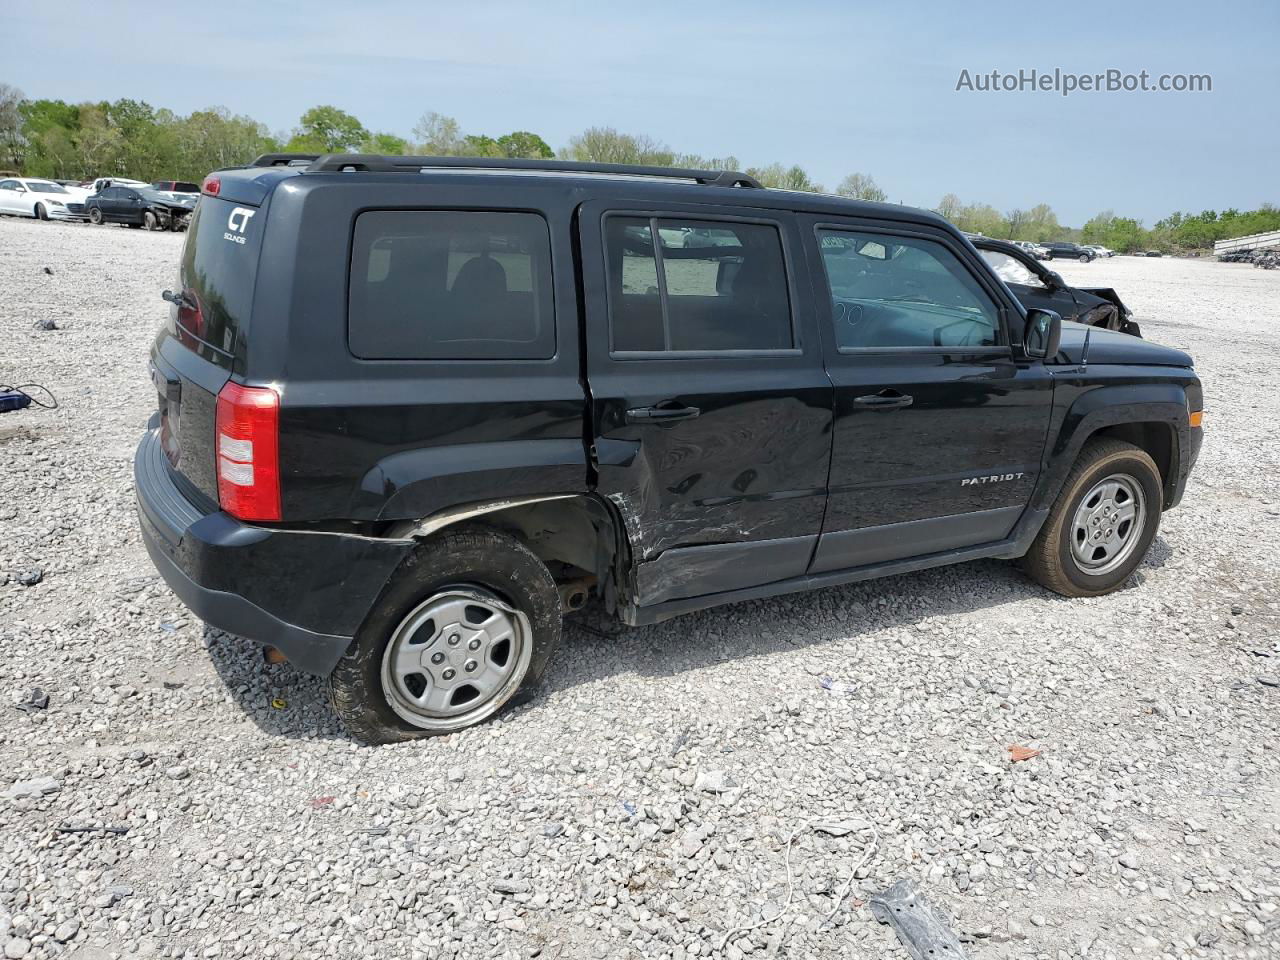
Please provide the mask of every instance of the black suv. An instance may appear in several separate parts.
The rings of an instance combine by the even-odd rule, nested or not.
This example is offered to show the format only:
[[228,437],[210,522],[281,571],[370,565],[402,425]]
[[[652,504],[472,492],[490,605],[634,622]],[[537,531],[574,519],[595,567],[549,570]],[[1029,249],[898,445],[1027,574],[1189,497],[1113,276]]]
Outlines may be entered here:
[[301,669],[329,676],[332,704],[353,735],[373,743],[458,730],[534,693],[561,635],[561,616],[593,598],[625,624],[648,624],[701,608],[986,557],[1021,558],[1033,579],[1066,596],[1093,596],[1116,589],[1145,557],[1163,511],[1178,503],[1200,447],[1201,387],[1186,353],[1022,307],[963,236],[932,212],[765,188],[743,174],[538,161],[346,156],[272,157],[206,179],[150,363],[160,407],[135,456],[141,528],[153,561],[183,602],[213,626],[275,647]]
[[1054,242],[1043,244],[1047,251],[1046,259],[1075,259],[1081,262],[1089,262],[1096,258],[1096,253],[1092,250],[1070,242]]

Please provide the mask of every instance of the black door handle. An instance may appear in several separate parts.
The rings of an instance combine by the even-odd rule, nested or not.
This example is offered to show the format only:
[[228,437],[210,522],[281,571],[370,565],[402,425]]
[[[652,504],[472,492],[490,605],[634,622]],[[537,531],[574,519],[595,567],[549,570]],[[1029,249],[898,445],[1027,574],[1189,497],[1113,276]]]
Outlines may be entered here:
[[894,390],[886,389],[876,394],[857,397],[853,402],[856,407],[883,411],[906,408],[912,405],[914,398],[909,395],[904,395]]
[[640,423],[669,422],[697,418],[701,412],[698,407],[686,406],[675,400],[667,400],[647,407],[630,408],[626,411],[625,418],[627,423]]

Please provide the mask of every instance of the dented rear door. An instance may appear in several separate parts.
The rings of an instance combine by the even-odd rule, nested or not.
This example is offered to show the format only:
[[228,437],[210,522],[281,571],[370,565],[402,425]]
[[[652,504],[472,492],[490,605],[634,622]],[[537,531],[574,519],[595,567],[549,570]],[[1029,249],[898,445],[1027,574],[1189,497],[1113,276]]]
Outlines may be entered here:
[[785,212],[704,205],[599,202],[587,203],[579,210],[593,450],[599,489],[623,514],[637,566],[636,595],[641,606],[782,580],[805,573],[822,524],[831,447],[833,389],[822,364],[811,296],[794,221]]

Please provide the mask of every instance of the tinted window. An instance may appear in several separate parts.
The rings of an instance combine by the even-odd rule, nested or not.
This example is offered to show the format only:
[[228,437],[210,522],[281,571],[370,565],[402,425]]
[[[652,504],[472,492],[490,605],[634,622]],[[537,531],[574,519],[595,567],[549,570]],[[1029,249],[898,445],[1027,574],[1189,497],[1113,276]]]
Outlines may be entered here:
[[1000,344],[998,312],[994,304],[956,257],[945,246],[929,240],[852,232],[820,230],[821,250],[833,304],[837,345],[842,349],[908,347],[991,346]]
[[764,350],[788,349],[794,345],[785,263],[779,231],[773,225],[611,216],[604,222],[609,271],[612,348],[613,352]]
[[349,343],[354,355],[368,359],[544,359],[554,355],[555,345],[549,235],[545,221],[534,213],[378,211],[361,214],[356,222],[349,298]]
[[211,359],[229,366],[231,356],[237,352],[237,338],[244,335],[251,309],[261,232],[259,211],[252,211],[248,217],[236,213],[237,204],[211,197],[204,197],[190,219],[180,265],[179,283],[184,296],[182,303],[171,308],[178,338],[201,353],[200,340],[222,351]]

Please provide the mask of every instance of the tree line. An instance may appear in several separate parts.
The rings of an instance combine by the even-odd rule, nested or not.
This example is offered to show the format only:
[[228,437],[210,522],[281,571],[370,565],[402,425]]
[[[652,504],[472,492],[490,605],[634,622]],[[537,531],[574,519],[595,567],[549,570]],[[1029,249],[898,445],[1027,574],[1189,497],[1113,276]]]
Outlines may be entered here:
[[[537,134],[523,129],[500,134],[464,132],[457,119],[431,110],[423,114],[408,136],[366,128],[354,115],[328,104],[307,109],[291,132],[272,133],[264,124],[217,106],[183,115],[133,99],[70,104],[62,100],[28,99],[13,86],[0,83],[0,168],[52,179],[77,179],[114,174],[144,180],[175,179],[199,182],[210,170],[246,163],[258,154],[279,152],[322,153],[366,152],[379,154],[524,158],[559,158],[581,161],[738,170],[744,167],[735,156],[711,157],[679,152],[657,139],[600,125],[572,137],[558,152]],[[1196,215],[1175,213],[1147,229],[1138,220],[1103,211],[1077,229],[1062,226],[1048,203],[1002,212],[987,203],[964,204],[955,194],[946,194],[935,209],[962,230],[1001,239],[1042,242],[1064,240],[1099,243],[1121,252],[1143,249],[1202,249],[1223,238],[1280,229],[1280,210],[1268,203],[1253,211],[1205,211]],[[800,165],[773,162],[744,170],[767,187],[822,193],[829,192]],[[858,172],[846,176],[831,192],[841,196],[884,203],[889,198],[870,175]]]

